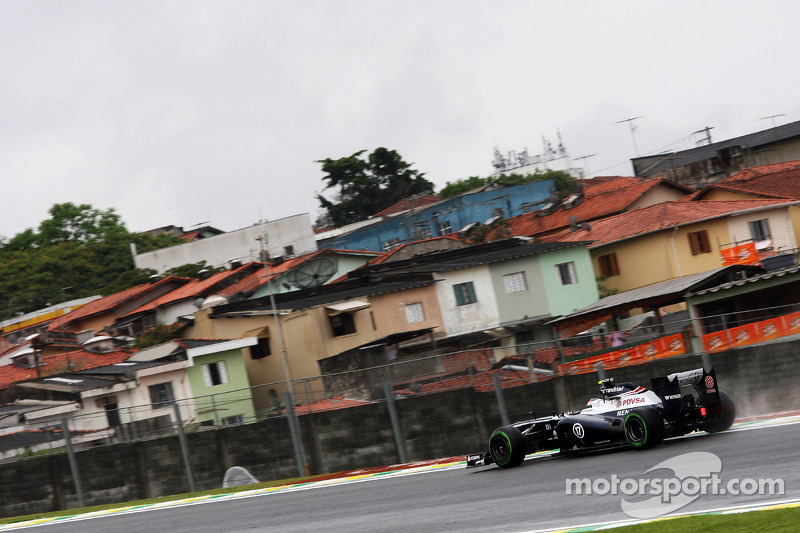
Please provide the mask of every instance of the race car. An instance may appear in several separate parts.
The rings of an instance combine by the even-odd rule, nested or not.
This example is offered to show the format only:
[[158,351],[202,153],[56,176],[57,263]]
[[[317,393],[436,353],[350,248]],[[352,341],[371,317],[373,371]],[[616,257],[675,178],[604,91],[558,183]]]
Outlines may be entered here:
[[493,464],[506,468],[520,466],[527,454],[539,451],[559,450],[559,454],[566,455],[585,450],[624,445],[639,449],[645,449],[655,446],[665,439],[699,431],[714,433],[729,429],[735,420],[735,406],[730,396],[719,388],[714,370],[700,368],[651,379],[651,390],[625,381],[617,384],[611,378],[600,381],[600,397],[590,399],[583,410],[517,422],[497,429],[490,435],[487,452],[467,455],[467,467]]

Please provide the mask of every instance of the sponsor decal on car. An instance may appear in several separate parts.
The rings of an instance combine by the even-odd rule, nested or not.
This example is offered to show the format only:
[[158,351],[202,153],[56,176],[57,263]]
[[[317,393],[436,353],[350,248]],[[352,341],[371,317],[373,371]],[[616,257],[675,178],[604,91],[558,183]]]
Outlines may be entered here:
[[573,432],[577,438],[581,439],[585,436],[585,431],[583,427],[580,423],[576,423],[572,425]]
[[679,399],[681,398],[681,394],[675,394],[671,395],[667,395],[665,396],[665,400],[670,400]]
[[712,376],[708,375],[705,379],[705,383],[707,388],[710,389],[714,387],[714,380]]
[[642,404],[646,402],[645,398],[640,396],[632,397],[621,399],[616,400],[616,407],[622,407],[631,406],[639,404]]
[[630,409],[623,409],[625,410],[621,410],[617,411],[616,416],[623,416],[627,415],[630,411]]

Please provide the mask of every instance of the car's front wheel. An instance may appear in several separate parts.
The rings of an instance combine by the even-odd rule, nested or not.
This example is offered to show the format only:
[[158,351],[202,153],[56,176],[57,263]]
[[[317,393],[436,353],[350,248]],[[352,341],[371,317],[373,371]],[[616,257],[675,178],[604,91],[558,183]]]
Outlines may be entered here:
[[633,447],[639,449],[646,449],[658,445],[664,438],[664,424],[662,416],[655,408],[649,407],[644,407],[631,411],[626,417],[624,423],[624,431],[627,442]]
[[490,437],[489,442],[489,451],[493,461],[499,466],[503,468],[508,468],[518,466],[523,462],[526,455],[526,449],[524,437],[519,429],[513,426],[505,426],[495,430]]

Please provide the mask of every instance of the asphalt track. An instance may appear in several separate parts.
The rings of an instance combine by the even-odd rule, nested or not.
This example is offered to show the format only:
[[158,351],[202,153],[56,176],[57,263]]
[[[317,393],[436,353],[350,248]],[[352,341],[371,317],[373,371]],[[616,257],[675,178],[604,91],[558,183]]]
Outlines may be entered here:
[[566,495],[566,478],[609,478],[613,473],[622,478],[641,479],[647,470],[663,461],[691,452],[712,452],[722,460],[722,481],[750,478],[783,479],[785,491],[784,495],[702,495],[673,514],[800,499],[800,465],[796,451],[800,436],[800,416],[733,426],[733,430],[717,435],[699,434],[666,442],[653,450],[641,451],[621,449],[569,457],[553,457],[546,454],[532,455],[519,468],[504,470],[491,466],[465,469],[463,463],[412,469],[383,474],[253,493],[160,508],[133,509],[92,517],[49,522],[30,527],[11,526],[0,531],[36,529],[44,533],[67,532],[94,533],[147,531],[192,532],[301,532],[313,531],[340,532],[420,532],[519,532],[548,530],[631,519],[621,509],[622,495]]

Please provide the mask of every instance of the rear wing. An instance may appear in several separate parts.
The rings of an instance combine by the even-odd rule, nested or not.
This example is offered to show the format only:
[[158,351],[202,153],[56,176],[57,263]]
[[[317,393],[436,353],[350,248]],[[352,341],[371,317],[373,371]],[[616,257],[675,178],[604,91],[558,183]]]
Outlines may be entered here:
[[693,387],[700,396],[700,405],[714,408],[720,405],[719,389],[714,369],[707,371],[703,367],[651,379],[652,389],[662,400],[664,406],[663,415],[666,420],[675,420],[683,409],[683,399],[682,387]]

